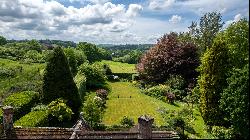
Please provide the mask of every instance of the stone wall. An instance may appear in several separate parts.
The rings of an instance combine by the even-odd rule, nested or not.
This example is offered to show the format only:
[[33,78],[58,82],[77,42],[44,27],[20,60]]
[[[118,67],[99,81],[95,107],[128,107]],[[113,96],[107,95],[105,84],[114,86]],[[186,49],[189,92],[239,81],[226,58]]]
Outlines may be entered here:
[[78,135],[79,139],[138,139],[139,133],[137,132],[132,132],[124,131],[126,132],[120,131],[90,131],[88,132],[79,132]]
[[[163,139],[178,138],[177,134],[173,132],[169,131],[152,131],[152,124],[154,120],[154,119],[148,116],[142,116],[138,118],[138,122],[139,124],[137,125],[129,131],[92,131],[89,127],[85,120],[81,116],[80,118],[75,125],[71,128],[46,127],[29,127],[25,128],[21,127],[14,127],[13,124],[13,108],[11,107],[3,107],[3,113],[4,111],[3,118],[3,135],[0,136],[0,139],[4,138],[11,139],[152,139],[156,138],[159,139]],[[1,125],[0,128],[1,130]]]

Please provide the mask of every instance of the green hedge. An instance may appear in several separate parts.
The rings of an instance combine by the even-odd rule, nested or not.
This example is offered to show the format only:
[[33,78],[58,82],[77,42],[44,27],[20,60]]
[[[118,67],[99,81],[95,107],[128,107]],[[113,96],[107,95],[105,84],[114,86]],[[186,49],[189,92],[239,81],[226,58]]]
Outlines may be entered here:
[[37,127],[48,126],[48,111],[44,110],[39,110],[37,111],[33,111],[27,114],[18,120],[14,123],[15,126],[32,127]]
[[16,93],[11,95],[4,100],[3,105],[6,106],[12,106],[14,109],[14,121],[18,119],[29,112],[30,112],[31,108],[34,104],[38,102],[39,98],[39,94],[38,92],[30,91],[24,91],[22,92]]

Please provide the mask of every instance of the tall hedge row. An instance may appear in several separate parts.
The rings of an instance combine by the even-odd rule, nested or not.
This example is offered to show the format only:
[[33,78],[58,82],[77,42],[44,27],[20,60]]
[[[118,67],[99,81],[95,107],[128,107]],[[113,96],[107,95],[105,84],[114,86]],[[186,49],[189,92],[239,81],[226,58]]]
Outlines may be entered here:
[[24,91],[22,92],[13,94],[9,96],[4,100],[3,105],[8,106],[12,106],[14,109],[14,120],[16,120],[24,115],[29,112],[30,112],[30,108],[34,106],[34,104],[38,102],[39,100],[39,94],[38,92],[30,91]]
[[44,110],[39,110],[37,111],[33,111],[20,118],[20,119],[15,122],[14,123],[15,126],[30,127],[37,127],[48,126],[48,111]]

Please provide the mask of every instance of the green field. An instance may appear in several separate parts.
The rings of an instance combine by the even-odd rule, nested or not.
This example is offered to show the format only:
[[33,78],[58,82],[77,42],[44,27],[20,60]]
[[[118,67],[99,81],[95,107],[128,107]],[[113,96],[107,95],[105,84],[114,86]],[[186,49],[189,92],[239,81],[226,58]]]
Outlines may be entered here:
[[104,63],[109,65],[113,73],[136,73],[135,66],[135,64],[132,64],[117,62],[105,60],[102,60],[101,63]]
[[1,59],[0,57],[0,65],[1,75],[2,75],[8,71],[13,71],[14,75],[14,76],[2,78],[0,80],[0,101],[9,94],[9,91],[14,88],[20,86],[18,87],[23,87],[24,85],[29,86],[31,82],[32,83],[41,82],[42,75],[45,64],[37,64],[33,63],[29,64],[25,64],[18,61],[14,61],[6,59]]
[[[120,124],[120,120],[121,120],[123,116],[128,116],[134,119],[135,123],[137,123],[137,121],[138,117],[144,114],[148,114],[154,118],[154,122],[157,126],[162,125],[164,125],[164,121],[158,109],[163,107],[172,110],[178,110],[182,108],[184,104],[180,102],[177,102],[176,105],[171,105],[169,104],[149,96],[140,93],[139,89],[132,84],[133,83],[125,82],[112,82],[114,83],[109,82],[110,87],[111,85],[112,91],[108,94],[108,99],[106,104],[107,108],[106,108],[102,122],[107,125],[109,125]],[[197,138],[201,138],[205,136],[206,134],[204,130],[204,122],[200,114],[196,109],[194,112],[196,119],[193,126],[194,129],[197,134],[192,137]]]

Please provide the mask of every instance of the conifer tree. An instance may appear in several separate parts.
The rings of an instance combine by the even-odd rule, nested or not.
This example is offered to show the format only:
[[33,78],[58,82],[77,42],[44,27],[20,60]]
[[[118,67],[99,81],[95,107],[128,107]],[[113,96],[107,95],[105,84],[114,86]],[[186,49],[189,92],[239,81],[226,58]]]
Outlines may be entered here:
[[58,98],[62,98],[66,100],[67,101],[66,103],[72,110],[77,116],[79,108],[81,105],[81,100],[79,96],[78,91],[69,67],[68,61],[61,47],[57,47],[55,48],[54,48],[53,52],[49,59],[48,63],[46,67],[44,76],[43,81],[43,99],[44,103],[49,103],[54,100]]

